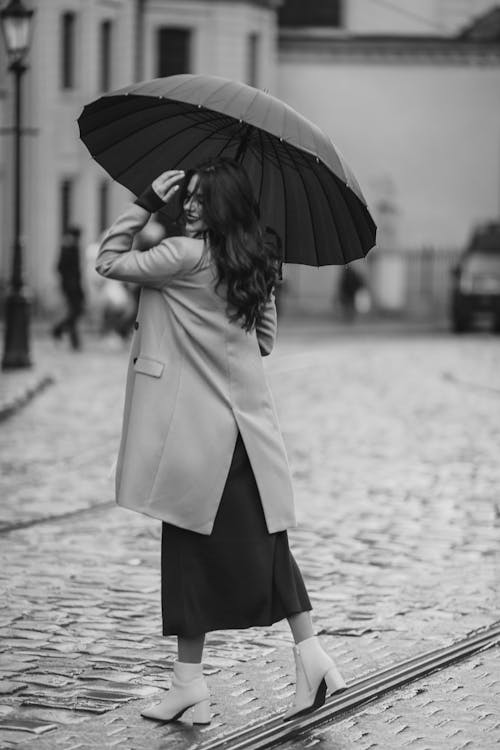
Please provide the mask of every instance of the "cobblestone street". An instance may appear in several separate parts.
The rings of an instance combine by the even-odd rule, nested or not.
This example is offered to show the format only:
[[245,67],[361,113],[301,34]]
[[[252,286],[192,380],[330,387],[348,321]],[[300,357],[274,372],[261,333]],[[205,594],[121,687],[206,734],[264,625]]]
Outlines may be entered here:
[[[290,323],[283,325],[274,354],[266,361],[294,476],[299,526],[290,532],[291,545],[311,595],[317,630],[348,681],[450,642],[500,619],[500,347],[498,337],[486,334],[454,337],[446,333],[334,327],[311,323],[296,330]],[[200,729],[181,723],[161,725],[140,718],[140,709],[169,684],[176,641],[160,636],[159,558],[160,522],[115,507],[111,476],[119,434],[127,351],[87,336],[84,352],[75,355],[39,336],[33,348],[36,365],[56,381],[0,425],[1,632],[0,749],[69,750],[118,747],[122,750],[190,749],[284,710],[293,694],[292,640],[285,622],[266,628],[208,634],[205,664],[213,694],[212,725]],[[495,647],[393,693],[288,746],[397,750],[401,747],[488,750],[500,744],[500,648]]]

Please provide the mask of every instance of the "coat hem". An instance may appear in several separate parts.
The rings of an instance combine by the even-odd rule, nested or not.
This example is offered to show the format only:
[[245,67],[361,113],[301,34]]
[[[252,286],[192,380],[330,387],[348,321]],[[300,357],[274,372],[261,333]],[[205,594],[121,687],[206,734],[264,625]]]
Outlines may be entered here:
[[[181,523],[178,519],[166,514],[162,515],[151,511],[148,506],[139,508],[128,504],[120,500],[116,500],[116,504],[120,507],[155,519],[183,529],[208,536],[211,534],[215,520],[207,522],[201,525],[194,526]],[[272,534],[292,528],[297,528],[297,521],[294,517],[293,520],[285,521],[277,521],[268,526],[268,533]]]
[[190,531],[206,535],[210,535],[213,528],[214,522],[208,522],[200,526],[193,527],[180,523],[178,519],[171,516],[161,516],[157,513],[151,511],[147,506],[139,508],[128,504],[120,500],[116,500],[116,504],[120,507],[155,519],[178,527]]

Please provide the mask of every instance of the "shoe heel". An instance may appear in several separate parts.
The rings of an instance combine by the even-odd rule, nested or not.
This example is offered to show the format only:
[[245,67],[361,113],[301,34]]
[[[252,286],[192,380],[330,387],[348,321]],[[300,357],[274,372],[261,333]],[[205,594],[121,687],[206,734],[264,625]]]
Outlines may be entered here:
[[336,692],[339,692],[346,689],[347,685],[341,674],[335,666],[332,666],[325,675],[324,679],[326,683],[327,689],[327,693],[330,695]]
[[182,718],[187,719],[194,724],[210,724],[211,720],[210,703],[208,699],[200,702],[192,706],[183,714]]

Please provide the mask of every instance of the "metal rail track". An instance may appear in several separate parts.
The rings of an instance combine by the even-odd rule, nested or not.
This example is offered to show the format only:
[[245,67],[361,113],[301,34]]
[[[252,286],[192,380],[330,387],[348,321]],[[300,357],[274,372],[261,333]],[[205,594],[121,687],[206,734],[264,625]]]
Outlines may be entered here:
[[69,512],[50,515],[32,519],[4,524],[0,521],[0,535],[44,524],[49,524],[55,522],[63,522],[73,518],[83,516],[108,509],[116,505],[116,502],[111,500],[92,505],[88,507],[76,509]]
[[284,741],[296,738],[322,725],[333,722],[348,711],[373,701],[389,691],[402,687],[431,673],[445,668],[480,651],[490,648],[500,643],[500,621],[487,627],[470,633],[467,637],[448,646],[430,651],[372,674],[349,685],[348,689],[338,696],[332,696],[320,710],[285,723],[281,717],[271,718],[246,729],[238,730],[212,742],[205,743],[199,746],[199,750],[262,750],[278,745]]
[[[62,522],[102,510],[108,509],[116,505],[115,500],[106,500],[92,505],[78,508],[66,512],[50,514],[33,518],[28,518],[17,521],[4,521],[0,518],[0,535],[44,524],[49,524],[55,522]],[[54,467],[54,472],[61,471],[65,472],[81,470],[94,463],[100,456],[104,455],[114,448],[116,441],[110,440],[93,447],[75,456],[64,456],[59,459]]]

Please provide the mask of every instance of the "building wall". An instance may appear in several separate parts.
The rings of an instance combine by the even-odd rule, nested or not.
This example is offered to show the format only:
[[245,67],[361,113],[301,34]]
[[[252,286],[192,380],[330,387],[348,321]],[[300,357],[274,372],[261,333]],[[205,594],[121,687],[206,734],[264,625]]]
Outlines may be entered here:
[[497,5],[496,0],[417,0],[399,0],[387,4],[375,2],[371,0],[345,0],[344,9],[345,27],[352,33],[411,34],[455,34],[471,21],[473,17],[478,16]]
[[279,4],[279,16],[281,25],[294,33],[300,34],[305,27],[313,34],[318,34],[328,28],[339,36],[350,34],[413,35],[455,35],[471,22],[473,18],[480,16],[498,5],[497,0],[391,0],[307,0],[283,0]]
[[[460,247],[466,240],[474,223],[500,216],[500,57],[447,49],[403,54],[381,48],[374,54],[361,46],[357,54],[355,41],[345,53],[334,55],[332,46],[288,41],[279,48],[279,91],[282,98],[328,133],[351,165],[362,187],[379,227],[378,246],[403,250],[425,246]],[[300,288],[301,304],[316,310],[329,306],[337,275],[336,269],[327,269],[320,277],[313,269],[298,268],[289,270],[289,291]],[[388,269],[386,297],[388,306],[395,309],[403,302],[399,272],[392,263]],[[313,292],[317,283],[321,285],[322,293]]]

